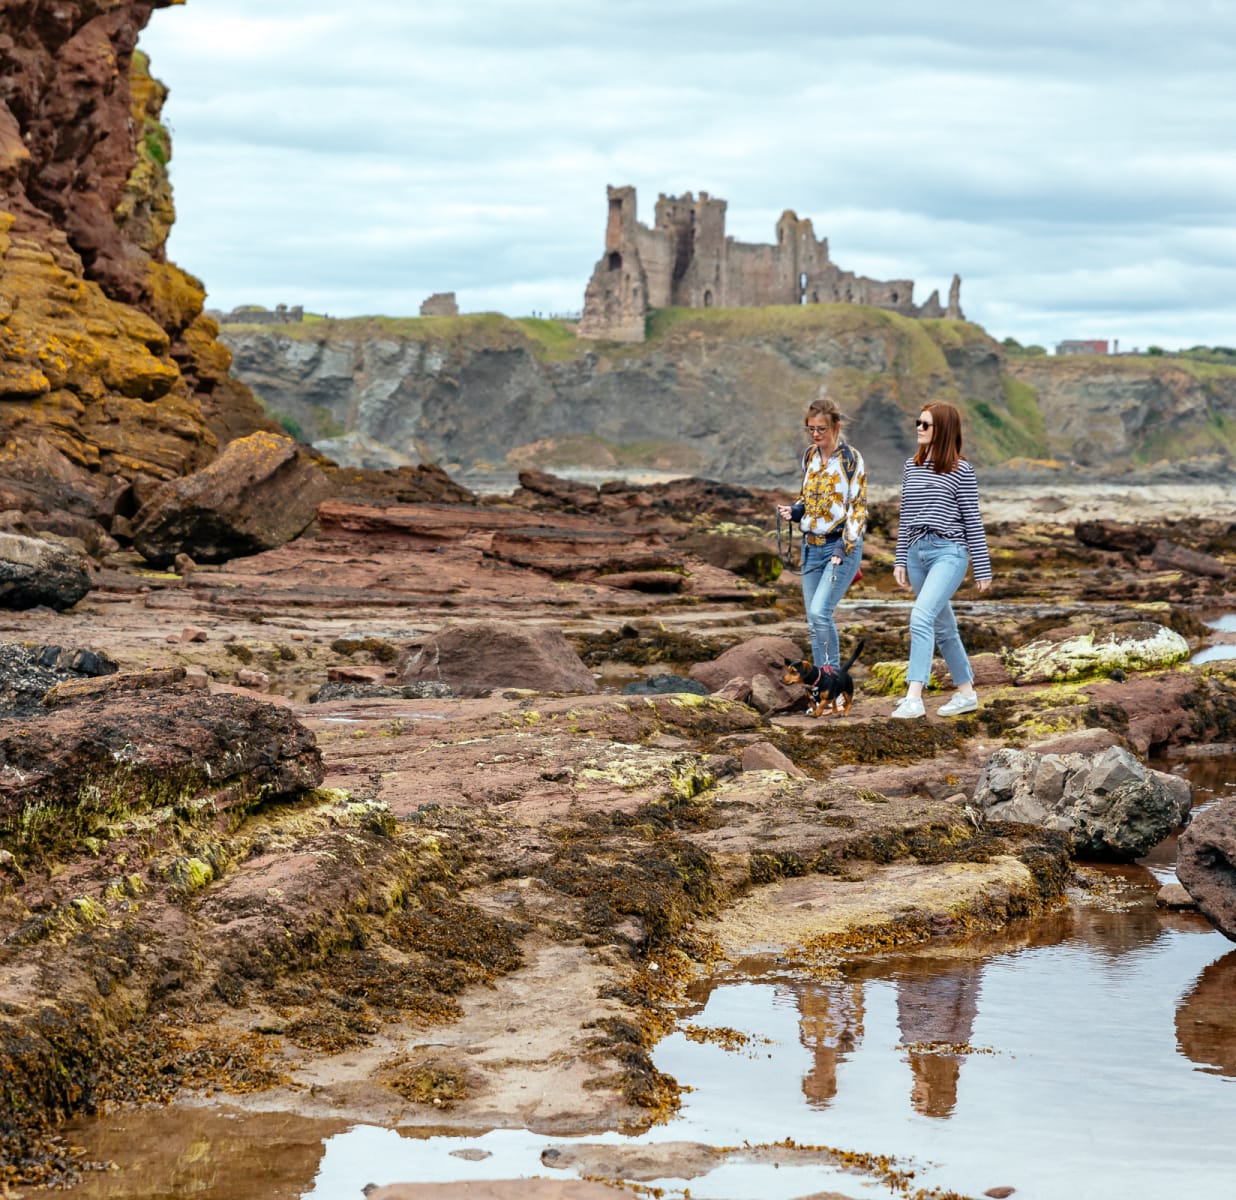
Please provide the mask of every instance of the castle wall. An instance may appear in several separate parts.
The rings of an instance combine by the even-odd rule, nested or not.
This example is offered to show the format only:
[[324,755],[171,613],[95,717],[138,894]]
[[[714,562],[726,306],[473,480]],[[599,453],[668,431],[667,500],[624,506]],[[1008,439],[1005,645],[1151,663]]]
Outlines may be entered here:
[[647,302],[650,307],[667,307],[677,302],[673,299],[672,272],[674,261],[674,246],[671,238],[664,230],[650,230],[643,226],[637,226],[633,238],[634,248],[643,267],[646,280]]

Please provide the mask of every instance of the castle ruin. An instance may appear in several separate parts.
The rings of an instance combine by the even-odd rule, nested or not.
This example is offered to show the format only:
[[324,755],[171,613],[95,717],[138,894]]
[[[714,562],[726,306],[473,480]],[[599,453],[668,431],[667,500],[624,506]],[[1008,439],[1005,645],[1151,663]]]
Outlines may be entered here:
[[648,309],[664,307],[738,307],[835,303],[853,303],[888,309],[907,316],[964,319],[960,305],[960,278],[954,275],[946,307],[935,290],[923,305],[913,303],[913,280],[877,281],[842,270],[830,261],[827,238],[816,239],[811,221],[786,210],[776,224],[776,244],[741,243],[725,233],[726,202],[701,191],[698,200],[689,192],[680,197],[658,196],[653,229],[637,221],[635,187],[609,187],[605,250],[588,283],[578,333],[581,337],[630,342],[643,342]]
[[421,303],[419,310],[419,316],[459,316],[459,310],[455,292],[433,293]]

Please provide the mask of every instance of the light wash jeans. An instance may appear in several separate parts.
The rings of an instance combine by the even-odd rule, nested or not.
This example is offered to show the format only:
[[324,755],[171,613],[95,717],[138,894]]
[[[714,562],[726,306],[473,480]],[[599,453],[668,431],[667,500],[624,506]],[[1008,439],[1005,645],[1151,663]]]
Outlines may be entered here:
[[[852,582],[861,564],[862,542],[861,537],[851,555],[844,557],[841,538],[839,534],[822,545],[812,545],[804,541],[802,548],[802,587],[814,665],[840,667],[839,639],[834,617],[834,610]],[[830,561],[835,554],[843,558],[842,564],[834,566]]]
[[907,573],[916,598],[910,617],[911,641],[906,681],[926,684],[930,681],[932,661],[937,647],[949,670],[954,686],[961,686],[973,681],[973,673],[960,636],[950,600],[964,579],[969,566],[969,553],[962,544],[928,533],[910,546],[907,558]]

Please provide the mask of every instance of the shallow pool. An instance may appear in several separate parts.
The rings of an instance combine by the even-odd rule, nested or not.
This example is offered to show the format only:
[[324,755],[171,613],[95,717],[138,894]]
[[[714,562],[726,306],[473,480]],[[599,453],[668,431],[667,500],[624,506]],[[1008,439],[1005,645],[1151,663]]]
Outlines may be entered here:
[[[613,1133],[575,1140],[618,1145],[694,1140],[722,1147],[784,1140],[894,1156],[915,1173],[913,1189],[938,1188],[977,1198],[990,1188],[1013,1187],[1016,1200],[1158,1200],[1227,1195],[1232,1182],[1231,1147],[1236,1123],[1236,948],[1198,916],[1157,909],[1153,896],[1172,871],[1174,844],[1170,839],[1138,866],[1097,871],[1107,903],[1020,925],[997,936],[864,961],[825,981],[787,974],[775,961],[752,960],[699,987],[678,1031],[658,1045],[656,1063],[689,1088],[676,1119],[634,1140]],[[125,1170],[89,1177],[67,1195],[152,1200],[191,1195],[208,1200],[337,1200],[361,1196],[365,1184],[565,1175],[542,1166],[540,1153],[572,1142],[511,1130],[461,1138],[178,1106],[75,1124],[72,1138],[93,1156],[112,1158]],[[698,1178],[654,1181],[671,1197],[781,1200],[830,1189],[853,1197],[905,1195],[882,1182],[820,1166],[786,1168],[732,1162]],[[1201,805],[1236,794],[1236,756],[1183,763]]]

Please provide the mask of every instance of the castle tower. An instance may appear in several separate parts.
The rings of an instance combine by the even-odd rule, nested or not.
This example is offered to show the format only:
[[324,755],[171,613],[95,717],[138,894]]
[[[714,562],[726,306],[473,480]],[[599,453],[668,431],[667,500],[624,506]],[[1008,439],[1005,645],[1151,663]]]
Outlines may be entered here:
[[636,190],[632,187],[611,187],[607,188],[608,210],[605,251],[596,265],[586,290],[583,312],[578,329],[579,337],[641,343],[645,337],[645,325],[648,303],[647,280],[638,249],[636,210]]

